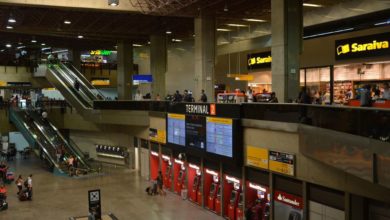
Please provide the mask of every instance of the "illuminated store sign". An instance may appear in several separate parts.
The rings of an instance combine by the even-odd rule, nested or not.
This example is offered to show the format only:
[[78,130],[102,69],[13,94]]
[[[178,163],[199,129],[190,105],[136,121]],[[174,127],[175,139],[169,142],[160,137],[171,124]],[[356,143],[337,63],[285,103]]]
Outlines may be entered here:
[[216,108],[215,104],[206,105],[194,104],[187,104],[185,105],[186,109],[186,113],[188,114],[192,114],[209,115],[215,115],[216,113]]
[[360,58],[382,56],[390,54],[390,50],[389,46],[390,40],[390,33],[385,33],[383,34],[371,35],[362,37],[339,40],[335,41],[335,56],[336,60],[341,60],[355,58]]
[[259,68],[270,67],[272,62],[271,52],[267,52],[263,53],[249,54],[247,56],[247,66],[248,70],[255,69]]
[[90,55],[98,55],[107,56],[111,55],[112,51],[106,50],[91,50],[90,53]]

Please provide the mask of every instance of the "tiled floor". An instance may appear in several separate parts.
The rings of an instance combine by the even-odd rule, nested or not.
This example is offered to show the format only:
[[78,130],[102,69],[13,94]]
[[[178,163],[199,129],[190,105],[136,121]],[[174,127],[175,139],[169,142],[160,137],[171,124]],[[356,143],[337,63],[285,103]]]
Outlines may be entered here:
[[88,211],[87,191],[93,189],[101,189],[102,199],[102,213],[114,213],[117,218],[121,220],[127,220],[172,219],[176,220],[189,219],[199,220],[216,219],[221,219],[220,217],[188,201],[184,201],[178,196],[172,193],[168,193],[167,196],[148,196],[144,190],[147,186],[147,182],[141,179],[135,171],[123,170],[111,168],[106,168],[108,175],[86,178],[74,179],[66,177],[55,176],[41,168],[40,162],[33,158],[26,160],[19,160],[10,163],[11,168],[17,175],[21,174],[26,178],[31,172],[33,175],[33,201],[20,202],[17,198],[16,194],[17,190],[15,184],[7,185],[8,189],[8,197],[9,209],[0,213],[0,220],[29,220],[33,219],[40,220],[50,220],[67,219],[72,216],[85,216]]

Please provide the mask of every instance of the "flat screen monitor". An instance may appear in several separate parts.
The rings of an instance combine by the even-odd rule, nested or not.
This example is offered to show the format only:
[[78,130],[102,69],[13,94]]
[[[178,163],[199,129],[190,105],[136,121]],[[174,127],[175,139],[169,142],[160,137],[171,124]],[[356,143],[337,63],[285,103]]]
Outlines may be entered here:
[[168,126],[167,132],[168,142],[174,144],[185,146],[186,139],[185,136],[185,115],[179,114],[168,114],[167,118],[168,122],[167,126]]
[[192,147],[200,149],[205,149],[206,147],[206,119],[204,116],[192,115],[186,115],[185,129],[186,131],[186,146]]
[[229,157],[233,157],[233,119],[220,118],[212,117],[206,117],[207,145],[207,149],[206,147],[207,152],[224,156]]

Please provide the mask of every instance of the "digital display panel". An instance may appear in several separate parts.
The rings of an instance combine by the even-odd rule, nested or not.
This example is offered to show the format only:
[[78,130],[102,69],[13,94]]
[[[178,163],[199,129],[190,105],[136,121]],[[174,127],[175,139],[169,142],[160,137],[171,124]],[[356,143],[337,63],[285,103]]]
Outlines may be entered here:
[[185,133],[185,115],[177,114],[168,114],[168,130],[167,128],[168,134],[168,142],[171,143],[179,145],[185,146],[186,142]]
[[233,157],[233,120],[231,119],[208,117],[206,118],[207,144],[207,152],[216,154],[228,157]]
[[196,148],[205,149],[206,145],[206,119],[204,116],[192,115],[186,115],[185,125],[186,135],[186,146],[194,147]]

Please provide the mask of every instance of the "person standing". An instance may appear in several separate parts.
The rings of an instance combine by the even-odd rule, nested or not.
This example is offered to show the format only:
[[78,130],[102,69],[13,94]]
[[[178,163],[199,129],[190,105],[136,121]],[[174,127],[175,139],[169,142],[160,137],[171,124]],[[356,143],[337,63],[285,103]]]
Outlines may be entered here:
[[205,102],[203,103],[207,102],[207,95],[205,94],[205,90],[202,89],[201,92],[200,102]]
[[134,100],[139,101],[140,101],[144,98],[143,97],[141,93],[140,90],[137,90],[137,93],[135,95]]
[[76,77],[74,80],[74,87],[76,91],[79,91],[80,87],[80,84],[78,80],[77,79]]
[[162,173],[163,172],[159,171],[158,176],[156,180],[158,189],[156,190],[158,190],[158,194],[163,195],[165,195],[165,191],[163,189],[163,178]]
[[27,180],[28,197],[28,200],[32,200],[32,191],[33,187],[32,174],[30,174]]
[[251,88],[249,87],[248,86],[248,90],[247,90],[245,95],[247,96],[248,103],[253,103],[253,92]]
[[390,92],[389,83],[384,83],[383,85],[383,89],[382,98],[386,100],[390,100]]
[[370,85],[365,85],[362,90],[360,96],[360,106],[363,107],[370,107],[372,103],[371,93],[371,89]]
[[22,191],[23,183],[24,182],[22,177],[20,174],[15,182],[17,186],[18,190],[18,194],[17,192],[18,196]]

